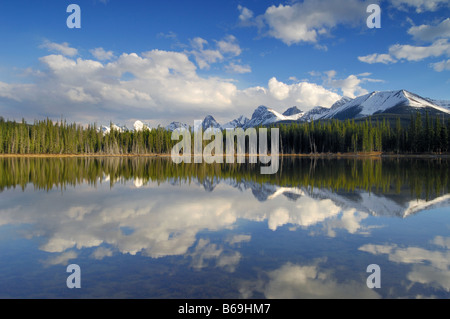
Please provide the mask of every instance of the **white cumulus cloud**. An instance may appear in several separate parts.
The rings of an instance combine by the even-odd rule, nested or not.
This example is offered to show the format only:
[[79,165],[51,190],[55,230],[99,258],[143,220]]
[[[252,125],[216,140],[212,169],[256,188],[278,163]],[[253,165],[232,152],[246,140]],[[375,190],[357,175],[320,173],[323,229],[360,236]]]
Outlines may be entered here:
[[102,48],[100,47],[98,48],[97,48],[90,50],[91,53],[96,59],[101,60],[110,60],[115,57],[113,51],[106,51]]
[[429,41],[433,41],[439,38],[450,38],[450,18],[446,18],[446,19],[436,25],[425,25],[425,24],[418,26],[412,26],[408,31],[409,34],[413,36],[416,40]]
[[337,93],[317,84],[304,81],[303,82],[288,84],[278,80],[275,76],[268,81],[267,87],[257,86],[248,88],[237,92],[235,100],[238,106],[243,107],[246,105],[265,105],[279,110],[283,112],[287,107],[296,106],[304,110],[308,110],[318,105],[326,107],[329,107],[342,97]]
[[[430,45],[419,46],[406,44],[395,44],[390,46],[388,54],[376,54],[378,53],[358,57],[359,61],[371,64],[376,63],[382,63],[386,64],[391,63],[395,63],[401,61],[408,61],[417,62],[429,58],[434,58],[444,56],[450,56],[450,44],[449,40],[444,38],[436,40]],[[445,65],[437,63],[432,65],[437,71],[445,69]]]
[[234,79],[199,75],[198,70],[222,59],[224,70],[231,74],[251,73],[251,66],[243,63],[237,57],[242,51],[235,37],[229,36],[213,43],[213,49],[209,49],[207,41],[201,38],[193,39],[191,45],[195,53],[158,50],[153,50],[141,53],[123,53],[118,56],[111,56],[107,54],[103,58],[111,57],[111,60],[99,59],[95,60],[82,57],[72,57],[62,54],[51,54],[39,58],[40,68],[28,72],[29,84],[0,82],[1,113],[4,117],[21,119],[23,116],[28,121],[41,118],[42,114],[57,119],[63,117],[75,122],[104,124],[110,121],[126,123],[132,119],[140,119],[155,126],[159,124],[166,125],[173,121],[191,121],[209,114],[229,120],[241,115],[250,116],[258,105],[265,105],[282,111],[295,105],[306,110],[318,105],[329,107],[341,97],[334,89],[330,90],[323,86],[305,81],[287,84],[273,77],[269,79],[266,86],[256,86],[238,89]]
[[441,72],[445,70],[450,70],[450,59],[446,60],[444,60],[439,62],[433,63],[431,65],[434,70],[438,72]]
[[240,21],[247,21],[254,17],[253,11],[252,11],[249,9],[240,5],[238,5],[238,9],[240,13],[239,18]]
[[251,72],[251,67],[248,65],[244,65],[233,62],[230,62],[225,68],[228,72],[233,73],[242,74]]
[[78,54],[78,50],[74,48],[71,48],[67,42],[61,43],[61,44],[45,40],[43,44],[40,47],[48,50],[54,52],[62,54],[66,56],[72,57],[77,55]]
[[433,57],[438,57],[443,55],[450,56],[450,44],[447,39],[441,39],[437,40],[428,46],[421,46],[405,45],[395,44],[389,48],[389,54],[398,60],[416,61],[420,61],[426,58]]
[[304,0],[306,1],[283,5],[283,4],[270,6],[260,18],[264,21],[268,28],[268,35],[280,40],[288,45],[303,42],[315,43],[319,41],[319,37],[330,33],[331,29],[341,24],[352,25],[356,25],[365,19],[366,15],[367,2],[356,0],[337,0],[333,1],[317,0]]
[[365,56],[361,56],[357,58],[362,62],[369,63],[367,64],[381,63],[385,64],[394,63],[397,61],[388,54],[379,54],[375,53]]
[[437,11],[440,7],[445,6],[449,6],[449,4],[448,0],[391,0],[392,5],[393,5],[397,8],[403,10],[405,10],[409,8],[414,8],[418,14],[419,13],[430,11]]

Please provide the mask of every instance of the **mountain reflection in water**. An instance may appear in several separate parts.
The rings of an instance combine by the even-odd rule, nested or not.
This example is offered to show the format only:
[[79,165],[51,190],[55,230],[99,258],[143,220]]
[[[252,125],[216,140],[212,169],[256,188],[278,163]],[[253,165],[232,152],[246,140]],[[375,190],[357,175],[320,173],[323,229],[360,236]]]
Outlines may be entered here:
[[[445,160],[401,159],[332,159],[284,158],[277,175],[260,175],[258,165],[196,164],[173,164],[169,159],[140,157],[136,158],[0,158],[0,230],[14,229],[14,236],[0,235],[0,253],[5,252],[11,263],[0,261],[0,297],[33,296],[51,296],[74,297],[59,281],[65,283],[64,271],[56,278],[54,268],[83,262],[83,282],[91,283],[81,290],[81,297],[220,298],[334,298],[447,297],[450,289],[450,246],[448,210],[450,206],[450,162]],[[369,263],[378,263],[383,270],[383,288],[379,290],[366,288],[366,268]],[[41,265],[31,273],[21,261],[19,252],[12,252],[5,247],[24,238],[33,243],[22,247],[32,264]],[[4,290],[23,273],[27,274],[24,279],[36,284],[24,292],[19,289]],[[108,286],[99,274],[105,269],[108,273]]]

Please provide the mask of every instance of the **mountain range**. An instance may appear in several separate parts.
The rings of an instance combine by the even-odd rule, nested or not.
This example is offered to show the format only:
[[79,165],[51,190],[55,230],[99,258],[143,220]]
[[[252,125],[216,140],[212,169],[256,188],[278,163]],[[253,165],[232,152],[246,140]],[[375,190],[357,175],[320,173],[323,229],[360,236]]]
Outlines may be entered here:
[[[299,109],[295,106],[288,108],[284,113],[280,113],[273,109],[265,106],[260,106],[256,108],[250,119],[242,115],[235,119],[222,125],[217,122],[212,115],[207,115],[202,123],[202,129],[205,130],[210,127],[222,130],[240,128],[246,129],[251,127],[264,126],[280,123],[305,122],[336,119],[342,120],[351,119],[359,119],[377,115],[393,116],[402,116],[412,114],[420,113],[424,115],[428,112],[431,116],[440,115],[446,117],[450,117],[450,101],[446,100],[436,100],[422,97],[418,95],[405,90],[398,90],[394,91],[383,91],[373,92],[354,98],[344,97],[337,101],[329,108],[321,106],[317,106],[306,112]],[[192,128],[188,125],[180,122],[173,122],[164,128],[170,131],[183,127],[187,129]],[[150,129],[150,126],[139,121],[135,121],[134,130],[137,131],[145,129]],[[114,128],[120,131],[125,131],[129,130],[127,127],[113,124]],[[103,133],[108,133],[111,128],[102,126]]]
[[398,115],[405,114],[409,114],[417,112],[424,112],[428,111],[432,116],[441,113],[450,114],[450,110],[437,104],[432,100],[423,98],[413,93],[403,90],[397,91],[374,92],[361,96],[347,102],[340,106],[333,109],[333,107],[319,118],[322,119],[338,119],[342,120],[354,118],[358,118],[370,116],[378,114],[394,114]]

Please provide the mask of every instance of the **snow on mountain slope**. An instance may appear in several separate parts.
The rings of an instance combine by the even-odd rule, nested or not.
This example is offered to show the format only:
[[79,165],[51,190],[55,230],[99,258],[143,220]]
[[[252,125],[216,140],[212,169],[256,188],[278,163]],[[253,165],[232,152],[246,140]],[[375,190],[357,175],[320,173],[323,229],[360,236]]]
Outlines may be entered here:
[[260,125],[268,124],[272,123],[276,120],[277,116],[266,107],[264,106],[259,106],[254,112],[251,119],[248,121],[244,128],[254,127]]
[[450,100],[442,100],[426,99],[428,100],[432,103],[441,107],[442,107],[446,108],[450,110]]
[[[221,129],[221,127],[219,123],[215,120],[213,116],[209,115],[205,117],[205,119],[201,122],[202,128],[201,126],[202,131],[204,131],[209,128],[217,129]],[[179,128],[184,128],[188,130],[192,128],[188,125],[180,122],[173,122],[171,123],[164,128],[169,131],[173,131]]]
[[191,130],[190,129],[189,125],[179,122],[173,122],[171,123],[165,127],[165,130],[173,132],[175,130],[179,128],[183,128],[187,130]]
[[282,114],[281,115],[281,119],[279,120],[290,120],[295,121],[299,119],[306,113],[300,110],[296,107],[294,106],[286,111]]
[[328,112],[331,110],[325,107],[317,106],[305,113],[303,117],[301,117],[301,120],[307,122],[314,121],[321,118],[322,117]]
[[99,132],[102,132],[103,134],[103,135],[111,133],[110,132],[110,127],[108,127],[103,125],[99,128]]
[[[240,128],[246,129],[252,127],[262,126],[274,124],[279,122],[300,121],[304,122],[325,119],[336,119],[359,118],[376,114],[383,113],[405,114],[418,109],[427,109],[433,112],[450,114],[450,101],[425,98],[405,90],[399,90],[395,91],[388,91],[374,92],[354,98],[343,97],[329,108],[317,106],[307,112],[303,112],[295,106],[291,107],[281,114],[273,109],[264,106],[260,106],[255,110],[250,120],[243,115],[221,126],[211,115],[206,116],[202,123],[202,129],[205,130],[211,127],[222,130]],[[190,129],[189,125],[178,122],[173,122],[165,128],[171,131],[181,127]],[[134,122],[134,131],[142,130],[144,127],[151,128],[140,121]],[[114,124],[113,127],[120,132],[128,131],[127,127]],[[110,131],[109,126],[102,126],[99,130],[106,134]]]
[[202,127],[203,131],[204,131],[209,128],[217,129],[221,129],[221,127],[219,123],[215,120],[213,116],[209,115],[207,115],[203,121],[202,123]]
[[410,103],[409,105],[413,107],[431,107],[443,112],[448,113],[450,114],[450,110],[444,107],[438,105],[429,101],[428,100],[408,91],[402,90],[406,97],[409,101]]
[[248,118],[242,115],[238,118],[231,121],[221,126],[222,130],[231,129],[240,128],[244,127],[249,120]]
[[323,118],[330,112],[337,109],[343,105],[353,100],[352,98],[345,96],[333,104],[330,108],[323,107],[321,106],[317,106],[312,109],[308,111],[302,116],[300,120],[306,122],[314,121]]
[[285,111],[282,115],[285,116],[291,116],[296,115],[302,113],[304,113],[300,110],[295,106],[294,106],[290,108]]
[[287,116],[280,113],[272,109],[265,106],[259,106],[254,112],[251,119],[245,124],[244,128],[255,127],[261,125],[269,125],[277,122],[284,121],[295,121],[301,118],[304,114],[304,112],[295,113],[295,114]]
[[151,130],[151,129],[149,125],[142,122],[138,120],[134,123],[133,127],[136,132],[141,131],[145,130],[143,129],[147,130]]
[[383,113],[397,106],[405,106],[413,108],[423,108],[427,107],[432,108],[438,111],[450,114],[449,110],[433,103],[429,100],[421,97],[413,93],[403,90],[391,91],[373,92],[356,98],[340,106],[330,109],[322,118],[327,119],[334,118],[338,118],[347,112],[347,117],[361,117],[373,115],[379,113]]
[[338,108],[347,103],[351,102],[354,99],[346,96],[345,96],[343,97],[332,105],[330,108],[330,110],[333,110]]
[[124,125],[125,126],[121,126],[117,124],[113,124],[112,123],[111,128],[117,131],[123,133],[123,132],[127,132],[130,130]]

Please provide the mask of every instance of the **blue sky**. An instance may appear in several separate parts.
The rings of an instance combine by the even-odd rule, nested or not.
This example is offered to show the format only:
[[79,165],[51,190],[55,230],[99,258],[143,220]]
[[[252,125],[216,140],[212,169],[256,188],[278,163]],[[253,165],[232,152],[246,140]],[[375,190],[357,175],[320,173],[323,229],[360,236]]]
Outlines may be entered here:
[[[374,1],[348,0],[260,1],[196,1],[94,0],[2,0],[0,6],[0,114],[3,118],[31,121],[48,117],[56,119],[63,117],[71,122],[107,124],[111,121],[129,125],[138,119],[155,126],[175,121],[190,123],[211,113],[221,124],[242,115],[250,117],[257,106],[265,105],[281,112],[294,105],[306,111],[318,105],[328,107],[344,95],[353,97],[375,91],[405,89],[426,97],[450,100],[450,5],[448,0],[396,0]],[[381,6],[381,28],[367,28],[367,6],[373,2]],[[73,3],[81,7],[81,29],[67,28],[67,6]]]

